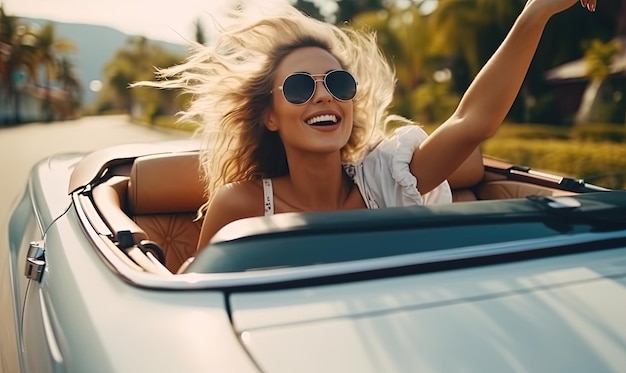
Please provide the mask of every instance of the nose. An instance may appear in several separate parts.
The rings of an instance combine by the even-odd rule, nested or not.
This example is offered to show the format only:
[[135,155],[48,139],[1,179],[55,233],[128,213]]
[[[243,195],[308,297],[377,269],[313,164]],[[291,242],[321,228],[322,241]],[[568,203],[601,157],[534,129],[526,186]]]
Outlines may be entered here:
[[330,92],[327,89],[323,79],[315,79],[315,83],[316,85],[314,94],[312,100],[315,102],[319,102],[331,100],[334,98]]

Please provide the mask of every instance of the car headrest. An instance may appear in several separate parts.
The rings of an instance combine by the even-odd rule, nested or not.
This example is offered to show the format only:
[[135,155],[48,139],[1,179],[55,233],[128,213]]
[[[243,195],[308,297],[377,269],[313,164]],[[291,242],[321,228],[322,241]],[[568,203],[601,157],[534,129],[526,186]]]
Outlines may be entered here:
[[135,160],[131,169],[128,191],[128,201],[130,212],[135,215],[142,214],[150,214],[195,212],[205,202],[203,181],[201,177],[198,154],[194,153],[176,153],[160,154],[140,157]]

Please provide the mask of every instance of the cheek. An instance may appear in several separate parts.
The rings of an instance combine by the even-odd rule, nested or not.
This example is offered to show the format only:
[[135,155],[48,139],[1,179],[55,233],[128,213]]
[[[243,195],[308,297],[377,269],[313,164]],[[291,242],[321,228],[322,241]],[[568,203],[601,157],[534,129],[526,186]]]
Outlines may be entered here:
[[291,120],[293,108],[294,105],[287,104],[282,97],[275,97],[271,105],[271,109],[265,114],[265,126],[271,131],[276,131],[280,130],[283,126]]
[[303,107],[287,103],[283,103],[281,104],[275,104],[273,111],[273,117],[276,125],[278,129],[285,126],[293,126],[293,122],[299,122],[303,114]]
[[343,105],[342,106],[342,110],[344,114],[344,118],[347,124],[349,124],[351,128],[352,127],[354,123],[354,106],[352,101],[341,104]]

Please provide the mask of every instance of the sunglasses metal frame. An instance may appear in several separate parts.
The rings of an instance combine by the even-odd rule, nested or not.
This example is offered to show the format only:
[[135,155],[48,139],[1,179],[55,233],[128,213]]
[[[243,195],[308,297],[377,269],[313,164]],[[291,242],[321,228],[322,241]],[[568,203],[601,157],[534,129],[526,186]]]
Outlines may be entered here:
[[[325,89],[337,100],[343,102],[349,101],[353,99],[356,95],[356,89],[358,86],[358,82],[354,76],[349,72],[345,70],[340,69],[336,69],[323,74],[311,74],[304,72],[298,72],[289,74],[283,81],[283,83],[277,88],[282,92],[284,97],[286,101],[294,105],[303,105],[309,102],[314,95],[317,89],[317,82],[323,82]],[[285,93],[283,88],[286,81],[291,77],[297,75],[304,75],[309,77],[313,80],[314,84],[313,89],[308,99],[301,103],[295,103],[288,99]],[[328,86],[327,81],[327,77],[331,74],[336,72],[343,72],[348,74],[353,80],[355,84],[355,95],[348,99],[342,99],[338,97],[332,92]]]

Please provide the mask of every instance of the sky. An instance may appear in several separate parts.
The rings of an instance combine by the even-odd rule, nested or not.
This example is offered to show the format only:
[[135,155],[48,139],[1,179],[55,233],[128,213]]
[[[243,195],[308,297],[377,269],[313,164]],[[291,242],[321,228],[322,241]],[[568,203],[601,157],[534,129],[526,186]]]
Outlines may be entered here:
[[12,16],[49,19],[58,22],[81,23],[110,26],[130,35],[142,35],[152,39],[181,43],[194,38],[194,23],[199,17],[204,25],[210,25],[210,14],[219,14],[229,0],[172,0],[168,3],[161,0],[13,0],[0,0],[7,14]]
[[[199,19],[205,28],[206,36],[211,35],[213,22],[210,15],[217,16],[221,15],[227,4],[236,0],[171,0],[167,3],[163,0],[11,0],[0,0],[7,14],[12,16],[49,19],[53,21],[60,22],[94,24],[113,27],[129,35],[142,35],[150,39],[167,41],[182,44],[195,39],[195,31],[194,24]],[[322,14],[333,14],[336,10],[337,5],[336,0],[308,0],[319,6]],[[271,8],[271,2],[293,2],[293,0],[245,0],[251,3],[260,3],[264,7]],[[396,0],[398,5],[408,4],[416,0]],[[438,3],[434,0],[423,1],[426,6]]]

